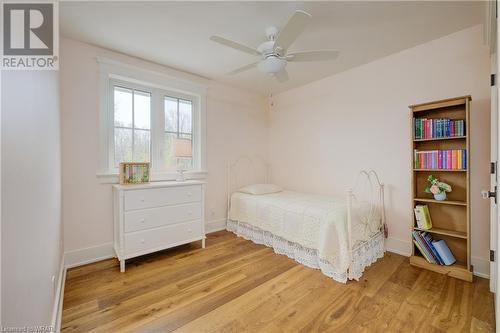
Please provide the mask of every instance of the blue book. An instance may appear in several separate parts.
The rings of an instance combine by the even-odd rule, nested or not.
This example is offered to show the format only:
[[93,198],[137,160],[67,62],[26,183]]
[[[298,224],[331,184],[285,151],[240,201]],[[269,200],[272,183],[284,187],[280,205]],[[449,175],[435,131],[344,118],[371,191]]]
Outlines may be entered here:
[[420,233],[422,237],[427,244],[430,249],[436,260],[440,265],[444,265],[444,261],[442,260],[434,247],[432,243],[433,240],[431,235],[429,233],[423,232],[421,233]]
[[462,151],[462,169],[465,170],[467,169],[467,151],[468,150],[464,149]]
[[456,261],[455,257],[453,255],[444,240],[440,240],[436,241],[433,241],[432,243],[435,249],[443,261],[445,265],[451,265],[455,263]]

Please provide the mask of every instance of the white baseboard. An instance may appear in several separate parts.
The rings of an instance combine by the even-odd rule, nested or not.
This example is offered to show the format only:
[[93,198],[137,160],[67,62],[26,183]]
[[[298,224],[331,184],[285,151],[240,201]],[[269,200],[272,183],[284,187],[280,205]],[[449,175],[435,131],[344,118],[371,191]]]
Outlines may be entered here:
[[65,281],[66,276],[65,257],[63,253],[61,260],[57,282],[55,295],[54,299],[54,303],[52,315],[51,326],[54,328],[54,332],[60,332],[62,313],[64,293]]
[[[411,242],[406,241],[390,237],[386,239],[386,250],[391,252],[405,256],[411,256]],[[490,264],[488,259],[477,257],[471,256],[471,263],[473,266],[473,274],[479,277],[485,278],[489,279],[489,274]]]
[[477,257],[472,256],[471,259],[471,264],[473,265],[474,275],[484,278],[489,279],[490,277],[490,273],[489,275],[490,269],[490,263],[488,259]]
[[[65,252],[65,267],[70,268],[79,266],[103,260],[115,257],[115,253],[113,247],[113,243],[107,243],[101,245],[75,250]],[[226,218],[221,218],[223,219],[218,219],[207,222],[205,226],[206,232],[207,233],[223,230],[226,228]]]
[[205,226],[205,232],[208,233],[224,230],[225,230],[226,226],[226,219],[224,218],[220,219],[219,219],[208,221]]
[[410,242],[395,238],[391,237],[390,237],[385,240],[385,243],[386,251],[392,252],[398,254],[409,257],[411,254],[411,244]]
[[111,258],[115,257],[115,253],[113,247],[113,243],[107,243],[101,245],[65,252],[65,267],[70,268],[87,264]]

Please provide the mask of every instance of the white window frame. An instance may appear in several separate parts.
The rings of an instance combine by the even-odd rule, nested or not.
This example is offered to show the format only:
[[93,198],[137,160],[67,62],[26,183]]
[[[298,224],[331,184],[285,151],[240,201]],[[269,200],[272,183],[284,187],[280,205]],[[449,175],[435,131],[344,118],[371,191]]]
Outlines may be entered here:
[[164,97],[167,96],[192,101],[193,122],[192,127],[193,151],[193,169],[186,172],[187,177],[194,179],[202,179],[206,177],[206,85],[173,77],[169,75],[104,58],[98,57],[97,61],[99,65],[100,78],[100,165],[97,175],[101,183],[118,183],[118,169],[114,167],[114,119],[113,90],[116,85],[121,87],[134,89],[151,93],[151,121],[150,132],[151,146],[150,150],[151,174],[152,181],[175,180],[177,173],[173,171],[165,171],[160,160],[160,152],[163,141],[165,116],[164,111]]

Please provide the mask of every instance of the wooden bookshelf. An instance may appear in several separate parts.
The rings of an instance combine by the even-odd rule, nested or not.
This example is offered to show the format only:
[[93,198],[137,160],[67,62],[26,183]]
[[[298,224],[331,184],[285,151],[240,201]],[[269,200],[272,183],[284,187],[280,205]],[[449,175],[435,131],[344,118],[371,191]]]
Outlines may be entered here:
[[[424,230],[432,234],[434,239],[444,239],[457,261],[454,265],[447,266],[428,263],[412,241],[412,253],[409,264],[471,282],[473,278],[470,254],[470,157],[470,107],[471,95],[419,104],[409,106],[410,114],[411,132],[410,136],[412,156],[411,172],[412,176],[412,206],[410,232],[414,230],[421,230],[417,226],[413,209],[417,204],[428,204],[433,226],[431,230]],[[466,149],[466,169],[429,169],[415,168],[414,151],[435,150],[445,150],[447,149]],[[448,118],[456,120],[461,119],[465,120],[465,135],[452,137],[420,139],[415,139],[414,126],[414,118],[424,118],[431,119]],[[430,174],[452,186],[452,192],[448,193],[445,201],[436,201],[432,194],[425,193],[424,189],[427,185],[427,179]]]

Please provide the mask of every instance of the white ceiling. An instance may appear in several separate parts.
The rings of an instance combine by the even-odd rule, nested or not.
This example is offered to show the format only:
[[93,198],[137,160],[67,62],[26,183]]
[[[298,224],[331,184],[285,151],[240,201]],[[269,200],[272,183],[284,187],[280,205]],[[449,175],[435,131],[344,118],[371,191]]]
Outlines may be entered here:
[[[60,2],[60,25],[62,35],[220,81],[265,94],[280,92],[348,69],[472,26],[481,23],[483,18],[483,5],[479,2],[370,2],[112,2]],[[288,51],[323,49],[336,49],[342,53],[335,61],[312,63],[290,63],[286,66],[291,80],[285,83],[279,83],[255,69],[233,76],[225,76],[226,72],[258,60],[254,57],[217,44],[209,40],[210,35],[219,35],[255,47],[265,40],[264,31],[267,26],[274,25],[280,28],[297,8],[304,10],[313,15],[313,21]]]

